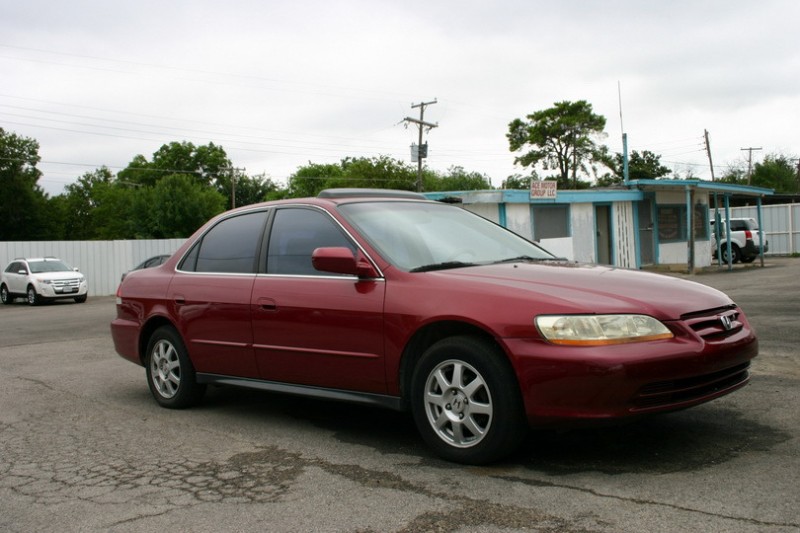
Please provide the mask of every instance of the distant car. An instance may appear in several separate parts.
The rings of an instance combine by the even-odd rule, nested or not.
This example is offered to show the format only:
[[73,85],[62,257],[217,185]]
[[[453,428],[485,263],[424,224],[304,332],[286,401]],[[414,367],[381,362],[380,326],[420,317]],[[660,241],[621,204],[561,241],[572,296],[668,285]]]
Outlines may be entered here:
[[208,384],[230,385],[332,400],[358,402],[411,412],[422,437],[435,452],[451,461],[478,464],[497,460],[520,446],[528,427],[626,419],[687,408],[730,393],[748,383],[750,360],[756,356],[759,343],[743,311],[725,294],[701,284],[652,273],[566,262],[513,232],[455,205],[426,200],[422,195],[400,191],[327,190],[317,197],[254,204],[228,212],[209,221],[160,267],[131,272],[119,286],[111,332],[117,353],[142,367],[155,402],[167,408],[185,408],[200,401]]
[[58,258],[50,257],[41,258],[18,258],[9,263],[3,272],[0,281],[0,298],[4,304],[11,304],[16,297],[25,297],[30,305],[36,305],[51,300],[71,298],[77,303],[82,303],[86,301],[88,293],[88,286],[85,276]]
[[[754,218],[730,218],[730,224],[731,238],[730,255],[731,264],[740,262],[747,263],[753,262],[761,253],[759,226]],[[725,220],[721,220],[719,230],[722,255],[722,261],[727,263],[729,258]],[[711,228],[711,237],[712,257],[717,258],[717,251],[715,222],[712,218],[710,222]],[[769,242],[765,240],[763,248],[765,254],[769,249]]]
[[169,254],[164,254],[151,257],[140,263],[133,268],[129,271],[122,274],[121,280],[124,280],[126,276],[129,272],[150,268],[158,266],[162,264],[172,256]]

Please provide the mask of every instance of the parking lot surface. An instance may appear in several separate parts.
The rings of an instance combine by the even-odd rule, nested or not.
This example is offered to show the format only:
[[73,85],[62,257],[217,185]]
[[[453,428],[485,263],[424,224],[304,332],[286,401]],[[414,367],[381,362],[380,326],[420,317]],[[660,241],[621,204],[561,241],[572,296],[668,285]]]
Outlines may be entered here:
[[800,259],[769,258],[765,268],[750,267],[684,277],[724,290],[744,309],[759,335],[761,355],[753,362],[753,379],[746,388],[711,403],[623,427],[555,432],[533,431],[522,451],[502,463],[484,467],[465,467],[438,460],[422,444],[409,415],[371,408],[227,388],[212,389],[200,407],[182,411],[163,410],[151,399],[143,370],[115,355],[108,328],[115,313],[114,297],[91,298],[84,305],[64,302],[32,308],[20,302],[0,309],[0,531],[205,531],[516,532],[663,532],[686,531],[743,532],[800,532],[800,306]]

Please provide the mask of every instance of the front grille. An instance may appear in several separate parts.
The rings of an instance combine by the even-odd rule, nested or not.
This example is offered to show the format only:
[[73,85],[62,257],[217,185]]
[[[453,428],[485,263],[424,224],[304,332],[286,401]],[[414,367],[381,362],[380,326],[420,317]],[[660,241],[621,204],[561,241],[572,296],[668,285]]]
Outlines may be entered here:
[[636,409],[648,409],[679,404],[715,395],[719,393],[745,384],[749,379],[749,370],[750,363],[746,362],[731,368],[709,374],[680,379],[656,382],[643,386],[633,398],[633,403]]
[[727,338],[742,330],[744,325],[740,320],[740,311],[734,306],[726,307],[684,315],[680,318],[686,325],[703,339],[710,342],[722,340]]
[[52,285],[57,292],[62,292],[66,289],[78,290],[80,283],[80,278],[74,278],[70,279],[53,280]]

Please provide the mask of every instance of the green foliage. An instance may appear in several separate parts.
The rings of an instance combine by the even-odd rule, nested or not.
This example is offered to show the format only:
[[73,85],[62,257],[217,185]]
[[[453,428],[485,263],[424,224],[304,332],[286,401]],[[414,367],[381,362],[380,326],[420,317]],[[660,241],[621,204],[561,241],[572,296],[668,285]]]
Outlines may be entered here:
[[232,165],[223,148],[210,143],[204,146],[196,147],[192,142],[173,142],[161,146],[152,156],[152,161],[148,161],[142,154],[136,155],[126,168],[118,173],[118,177],[120,181],[143,186],[153,186],[163,178],[169,175],[182,173],[191,176],[202,185],[215,185],[218,178],[228,172]]
[[289,198],[308,197],[316,196],[319,192],[327,187],[327,183],[340,178],[344,172],[342,166],[337,164],[316,164],[309,162],[308,165],[301,167],[293,174],[289,178],[289,183],[285,197]]
[[524,167],[534,167],[539,164],[544,170],[553,169],[558,171],[559,188],[579,188],[578,173],[591,174],[590,164],[595,161],[602,160],[604,151],[591,137],[601,135],[605,127],[606,120],[603,116],[594,114],[590,103],[583,100],[575,102],[564,101],[555,103],[553,107],[529,114],[526,121],[515,119],[509,125],[508,139],[510,151],[522,153],[514,161]]
[[750,185],[773,189],[776,193],[783,194],[795,194],[800,192],[800,170],[793,165],[792,158],[788,156],[779,154],[769,154],[764,158],[763,162],[754,164]]
[[[650,151],[645,150],[641,152],[633,151],[629,154],[628,166],[629,180],[636,180],[658,179],[669,175],[671,171],[669,167],[664,166],[660,161],[661,156],[657,155]],[[612,171],[613,175],[605,178],[602,182],[605,185],[622,183],[624,178],[623,171],[623,157],[621,153],[616,153],[613,157],[607,160],[606,164]],[[602,181],[598,181],[599,186]]]
[[0,185],[2,192],[0,196],[0,241],[25,240],[39,240],[47,238],[51,225],[46,215],[47,196],[37,183],[42,173],[35,167],[40,160],[38,142],[33,139],[21,137],[13,133],[7,133],[0,127]]
[[111,171],[104,166],[92,172],[87,172],[74,183],[66,186],[66,194],[61,196],[65,215],[60,225],[63,229],[63,238],[70,240],[89,240],[97,238],[99,226],[96,219],[96,211],[102,200],[104,190],[111,186],[113,179]]
[[478,190],[485,190],[492,189],[490,178],[486,175],[475,172],[469,172],[460,166],[452,166],[448,169],[447,173],[440,177],[436,176],[429,180],[425,181],[425,189],[428,191],[455,191]]
[[[217,177],[216,181],[217,185],[217,189],[227,201],[227,205],[233,207],[239,207],[265,201],[269,195],[278,190],[279,186],[269,178],[264,175],[250,176],[239,170],[234,169]],[[235,206],[233,202],[234,194],[232,183],[235,183]],[[231,179],[235,176],[235,180]]]
[[[269,199],[308,197],[316,196],[322,190],[332,188],[368,188],[405,190],[416,191],[418,169],[409,164],[386,156],[370,158],[346,158],[338,164],[317,164],[311,163],[298,169],[289,179],[288,188],[283,190],[277,189],[268,194]],[[424,191],[471,190],[492,189],[489,176],[474,172],[470,172],[459,166],[453,166],[443,175],[427,169],[423,169],[422,181]]]
[[148,225],[147,232],[154,238],[177,238],[186,237],[190,235],[209,219],[225,210],[225,199],[220,193],[213,189],[205,187],[190,176],[183,174],[174,174],[162,178],[153,188],[145,189],[143,198],[150,207],[149,211],[150,217],[144,222]]

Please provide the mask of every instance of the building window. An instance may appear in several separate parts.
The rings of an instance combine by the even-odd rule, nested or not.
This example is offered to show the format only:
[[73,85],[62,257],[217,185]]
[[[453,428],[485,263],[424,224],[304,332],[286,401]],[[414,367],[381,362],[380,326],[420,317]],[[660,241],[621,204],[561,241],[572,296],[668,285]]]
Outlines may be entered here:
[[[659,240],[666,243],[671,242],[684,242],[688,240],[687,225],[686,217],[687,213],[685,205],[658,205],[658,230]],[[708,211],[706,206],[702,204],[695,204],[693,211],[693,216],[694,236],[695,240],[706,240],[709,238],[708,225]]]
[[538,241],[545,239],[570,237],[569,210],[569,205],[533,205],[531,208],[531,215],[533,226],[533,240]]

